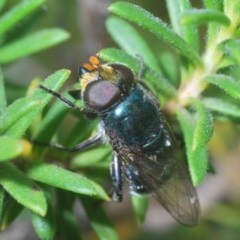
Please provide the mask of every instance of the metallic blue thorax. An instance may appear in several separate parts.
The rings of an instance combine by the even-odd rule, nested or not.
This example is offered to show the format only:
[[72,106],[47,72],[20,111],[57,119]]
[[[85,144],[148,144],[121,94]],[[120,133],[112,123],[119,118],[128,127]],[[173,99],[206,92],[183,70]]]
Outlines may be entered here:
[[156,99],[152,93],[144,85],[137,83],[128,96],[115,106],[111,109],[103,114],[102,117],[106,134],[109,136],[110,140],[113,144],[115,143],[132,147],[145,148],[154,150],[154,148],[159,147],[159,144],[163,141],[162,137],[163,121],[159,111],[159,107]]

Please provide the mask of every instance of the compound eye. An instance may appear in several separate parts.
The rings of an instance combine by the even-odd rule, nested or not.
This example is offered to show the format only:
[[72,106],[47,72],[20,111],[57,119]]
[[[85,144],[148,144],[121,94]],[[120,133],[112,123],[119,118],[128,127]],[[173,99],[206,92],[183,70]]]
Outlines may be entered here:
[[97,80],[99,81],[94,81],[88,84],[85,89],[83,95],[83,99],[85,104],[90,108],[98,112],[102,111],[107,109],[120,100],[121,96],[121,92],[118,86],[108,81],[102,80]]
[[117,64],[108,64],[121,74],[123,80],[126,81],[132,82],[134,79],[134,74],[130,68],[122,64],[121,64],[115,63]]

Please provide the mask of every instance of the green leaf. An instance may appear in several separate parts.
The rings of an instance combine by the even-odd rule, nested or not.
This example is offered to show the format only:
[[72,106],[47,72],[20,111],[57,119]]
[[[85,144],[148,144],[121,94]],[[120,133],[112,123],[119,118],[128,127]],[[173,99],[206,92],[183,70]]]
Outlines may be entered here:
[[49,240],[53,239],[54,236],[56,231],[54,212],[53,208],[49,202],[48,200],[48,210],[46,216],[43,217],[36,214],[32,213],[32,223],[35,230],[40,239]]
[[223,10],[223,0],[203,0],[204,4],[206,8],[214,10],[221,11]]
[[169,15],[170,15],[171,24],[174,30],[188,43],[197,51],[199,51],[199,36],[198,29],[194,24],[190,24],[186,26],[182,25],[180,22],[181,15],[183,11],[190,9],[191,9],[191,4],[189,0],[169,0],[167,1],[166,2],[167,6]]
[[88,198],[81,198],[81,201],[90,221],[90,224],[97,235],[99,240],[107,240],[112,239],[110,240],[115,240],[119,239],[116,231],[112,223],[107,216],[103,208],[99,205],[96,206],[96,202],[95,202]]
[[47,209],[46,200],[44,195],[42,191],[31,181],[21,172],[14,166],[6,162],[2,162],[0,165],[0,183],[7,192],[18,202],[31,210],[36,213],[42,216],[46,215]]
[[5,136],[1,136],[0,139],[0,161],[4,161],[12,159],[20,155],[26,155],[30,152],[31,148],[31,144],[28,142],[24,140],[20,139],[12,138]]
[[42,30],[20,39],[14,42],[12,42],[0,48],[0,63],[5,64],[3,63],[8,63],[10,62],[37,52],[39,52],[45,49],[53,46],[59,44],[59,43],[64,41],[69,38],[69,34],[65,31],[60,29],[49,29],[45,30]]
[[238,39],[233,39],[226,41],[220,45],[220,48],[227,56],[224,58],[228,57],[233,61],[238,64],[240,64],[240,40]]
[[15,200],[11,197],[9,195],[5,194],[5,198],[4,205],[1,222],[1,230],[5,230],[19,215],[23,209],[23,205],[20,204]]
[[132,204],[133,206],[134,214],[137,220],[137,222],[139,225],[143,223],[147,212],[149,199],[148,200],[148,196],[142,195],[131,195]]
[[2,223],[3,217],[4,203],[4,197],[5,193],[4,195],[4,190],[1,185],[0,190],[0,226]]
[[73,157],[72,161],[71,166],[75,168],[81,168],[88,167],[103,161],[108,161],[110,157],[111,153],[111,148],[109,147],[102,147],[100,148],[92,149],[84,152]]
[[5,86],[5,90],[7,98],[8,101],[11,102],[15,101],[16,99],[21,98],[25,95],[27,90],[26,87],[26,86],[19,85],[18,83],[8,82],[4,82]]
[[211,114],[210,113],[201,102],[196,99],[195,99],[191,101],[196,111],[197,117],[196,124],[193,136],[192,151],[194,151],[198,148],[205,147],[205,146],[209,141],[211,138],[213,134],[213,119]]
[[[21,137],[36,117],[43,109],[47,103],[52,99],[52,95],[40,89],[36,89],[36,90],[31,96],[20,99],[16,101],[12,104],[1,114],[0,119],[0,134],[4,134],[10,136]],[[43,84],[47,87],[55,91],[59,89],[68,77],[71,71],[63,69],[58,71],[50,76],[45,80]]]
[[27,98],[24,98],[16,100],[13,104],[12,104],[8,107],[6,109],[0,116],[0,134],[6,134],[8,130],[9,129],[20,119],[25,117],[27,113],[34,111],[34,109],[38,108],[39,103],[36,101],[29,101],[29,99]]
[[224,13],[230,18],[232,26],[238,26],[239,24],[240,18],[239,14],[240,8],[240,2],[237,0],[225,0],[223,1],[224,9]]
[[38,127],[36,135],[35,134],[34,139],[40,142],[47,143],[51,140],[52,136],[55,134],[57,129],[61,123],[67,113],[68,113],[69,109],[64,103],[58,100],[54,102],[54,103],[48,111],[46,115],[44,117],[42,121]]
[[[74,211],[75,207],[75,203],[79,203],[77,201],[76,194],[68,192],[64,190],[59,189],[55,189],[54,194],[54,195],[49,197],[55,197],[56,201],[54,205],[55,209],[55,216],[57,223],[57,233],[54,239],[59,239],[59,237],[64,240],[64,239],[83,240],[81,236],[81,225],[83,224],[79,224],[79,216],[78,212]],[[63,227],[58,227],[60,226],[65,226]],[[58,210],[61,209],[61,211]],[[95,200],[98,201],[100,200]]]
[[[209,23],[207,26],[207,49],[212,47],[212,43],[216,40],[216,35],[217,37],[220,26],[218,23],[210,22]],[[223,1],[221,0],[203,0],[204,4],[207,9],[222,12],[223,10]]]
[[19,23],[23,18],[27,17],[31,13],[41,6],[46,0],[37,0],[33,1],[29,0],[22,0],[21,2],[17,4],[11,9],[3,15],[0,19],[0,35],[1,35],[10,29],[15,25]]
[[[185,1],[184,0],[183,1],[181,0],[178,1],[174,0],[170,0],[166,1],[166,4],[167,8],[170,19],[171,25],[175,32],[181,36],[183,37],[183,26],[181,25],[179,20],[181,15],[182,9],[183,6],[186,6],[186,4],[182,5],[184,4],[181,3]],[[187,2],[189,3],[188,5],[190,5],[190,4],[188,0]]]
[[[191,113],[184,109],[182,109],[177,113],[178,121],[180,122],[181,128],[183,132],[185,144],[186,145],[188,164],[189,168],[191,177],[194,185],[195,186],[199,185],[203,180],[206,175],[207,171],[207,165],[208,160],[207,151],[207,146],[203,144],[201,140],[199,139],[199,135],[195,134],[195,130],[197,125],[197,121],[198,115],[194,114]],[[198,137],[198,141],[193,138],[197,136]],[[195,141],[196,146],[193,146],[193,145]]]
[[128,23],[126,21],[114,16],[112,16],[107,19],[106,24],[107,30],[118,45],[129,54],[135,57],[138,56],[142,58],[146,65],[147,65],[154,70],[158,72],[160,71],[159,67],[155,58],[154,55],[149,47],[146,42],[138,32]]
[[177,61],[176,57],[174,56],[169,52],[163,52],[159,55],[158,59],[164,76],[170,81],[173,86],[177,88],[179,86],[180,78],[180,71],[179,64]]
[[0,68],[0,112],[6,107],[7,103],[6,96],[5,92],[4,79],[1,67]]
[[218,225],[220,227],[224,228],[231,229],[231,231],[236,231],[237,233],[240,229],[240,216],[236,206],[232,205],[230,205],[227,203],[219,203],[215,205],[214,205],[212,209],[206,214],[206,217],[207,221],[213,222],[213,223]]
[[[70,130],[69,133],[64,140],[64,145],[69,146],[73,146],[84,140],[87,140],[85,139],[91,136],[89,135],[91,135],[98,124],[99,123],[99,119],[93,120],[86,119],[86,117],[85,116],[81,114],[80,116],[78,115],[76,116],[78,120],[76,124],[72,126],[73,127],[68,130]],[[84,129],[84,131],[79,131],[79,129]]]
[[184,56],[192,62],[196,64],[201,64],[201,59],[197,52],[171,29],[160,19],[154,16],[150,13],[142,8],[136,5],[125,2],[116,2],[109,6],[110,11],[128,20],[137,24],[143,28],[147,29],[150,32],[156,35],[160,39],[167,44]]
[[1,11],[4,6],[6,2],[6,0],[0,0],[0,9]]
[[233,78],[229,76],[218,74],[214,75],[212,75],[205,78],[204,80],[218,87],[234,98],[238,99],[239,101],[240,97],[240,81]]
[[192,10],[188,10],[184,11],[181,17],[181,20],[180,20],[182,24],[194,24],[199,25],[205,23],[212,22],[216,22],[223,25],[228,26],[230,25],[230,20],[227,16],[220,12],[212,10],[204,9],[190,9]]
[[[60,88],[68,78],[71,72],[67,69],[61,69],[50,75],[45,79],[44,80],[41,84],[50,89],[54,91],[58,91]],[[53,96],[53,95],[39,88],[34,91],[34,93],[29,97],[31,100],[35,100],[40,101],[40,106],[43,107],[50,101]]]
[[[145,69],[143,78],[145,79],[152,89],[154,89],[157,93],[161,92],[163,95],[168,96],[176,96],[177,92],[173,85],[172,85],[162,76],[158,74],[160,73],[155,72],[147,67]],[[109,49],[104,49],[100,51],[99,56],[106,61],[111,62],[117,62],[122,63],[130,67],[135,73],[139,72],[141,67],[139,61],[135,58],[125,53],[124,51],[112,48],[107,48]]]
[[31,178],[37,181],[56,187],[62,189],[80,194],[93,196],[94,197],[105,200],[109,200],[108,196],[101,186],[87,178],[79,174],[77,174],[51,164],[38,163],[40,164],[35,164],[30,167],[27,172],[27,175]]
[[78,218],[72,210],[72,209],[69,210],[60,208],[62,209],[61,221],[60,225],[63,225],[64,227],[65,228],[61,228],[60,232],[62,239],[70,239],[83,240],[82,236],[81,235],[81,230],[79,224],[79,220]]
[[209,110],[220,113],[221,114],[236,118],[240,118],[240,108],[239,104],[235,104],[231,102],[226,101],[226,100],[208,97],[208,98],[206,97],[201,100],[202,102]]

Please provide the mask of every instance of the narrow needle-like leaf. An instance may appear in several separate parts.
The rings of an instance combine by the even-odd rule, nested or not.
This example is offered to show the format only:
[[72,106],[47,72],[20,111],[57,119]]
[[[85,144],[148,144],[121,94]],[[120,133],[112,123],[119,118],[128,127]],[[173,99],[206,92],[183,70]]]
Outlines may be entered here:
[[[188,163],[189,168],[192,180],[194,185],[196,186],[200,184],[203,180],[206,175],[207,171],[207,165],[208,159],[207,152],[207,148],[206,144],[204,145],[200,144],[195,147],[193,145],[196,125],[196,115],[191,113],[184,109],[181,109],[178,113],[177,117],[182,129],[186,146]],[[199,138],[201,136],[198,136],[198,140]]]
[[193,139],[192,149],[194,152],[197,148],[201,148],[201,146],[206,147],[204,146],[208,143],[212,136],[213,132],[213,119],[211,114],[200,101],[199,101],[195,99],[192,102],[197,114],[196,125],[194,130]]
[[223,25],[228,26],[230,25],[230,20],[227,16],[220,12],[211,10],[203,9],[190,9],[192,10],[187,10],[183,12],[181,19],[181,23],[184,24],[190,24],[195,23],[193,24],[199,25],[205,23],[212,22],[216,22]]
[[31,144],[25,140],[12,138],[5,136],[1,136],[0,139],[0,161],[3,161],[10,160],[20,155],[27,155],[31,150]]
[[46,29],[32,34],[14,42],[8,44],[1,48],[0,49],[0,63],[4,64],[12,61],[26,56],[43,50],[47,48],[51,47],[69,38],[69,34],[65,31],[60,29]]
[[114,16],[110,16],[107,20],[106,24],[108,31],[112,37],[118,44],[121,48],[131,55],[135,57],[138,56],[142,58],[145,63],[146,64],[151,68],[156,71],[160,71],[159,67],[157,63],[156,58],[149,47],[146,42],[142,37],[135,29],[134,27],[129,24],[129,23],[122,19]]
[[114,2],[109,8],[110,11],[128,20],[137,24],[143,28],[147,29],[150,32],[156,35],[160,39],[167,44],[191,61],[196,64],[201,64],[201,59],[197,52],[186,42],[160,19],[156,17],[149,12],[138,6],[127,2]]
[[0,19],[0,35],[1,35],[7,31],[16,24],[20,22],[23,18],[27,16],[41,6],[46,0],[33,0],[35,1],[27,0],[22,0],[20,3],[16,4],[15,5],[12,9],[5,13]]
[[215,85],[224,91],[232,97],[236,99],[240,100],[240,80],[237,80],[231,77],[226,75],[216,74],[217,75],[212,75],[205,78],[205,81],[214,85]]
[[197,51],[199,50],[199,37],[198,28],[193,24],[189,24],[185,26],[186,25],[181,24],[180,19],[183,12],[192,8],[190,0],[167,0],[166,3],[168,10],[171,22],[171,24],[174,30],[188,43]]
[[0,66],[0,112],[6,107],[7,103],[5,92],[4,79],[4,77]]
[[3,187],[15,200],[39,215],[43,216],[46,214],[47,210],[46,200],[44,195],[41,189],[38,188],[35,183],[34,183],[30,180],[21,172],[14,166],[7,162],[2,162],[0,165],[0,183]]
[[231,102],[226,101],[226,100],[210,97],[206,97],[202,99],[203,104],[210,110],[214,112],[216,112],[226,116],[228,116],[236,118],[240,118],[240,108],[239,104],[235,104]]
[[27,170],[27,175],[31,178],[37,181],[53,186],[73,192],[86,195],[94,196],[100,199],[108,200],[109,198],[108,196],[102,188],[101,186],[89,179],[79,174],[74,173],[62,168],[55,166],[51,164],[46,164],[42,163],[40,164],[36,164],[30,167],[28,171]]
[[[30,97],[26,97],[18,100],[11,104],[0,116],[0,133],[10,136],[21,137],[26,130],[31,124],[35,118],[43,109],[53,96],[51,94],[47,93],[40,89],[36,89],[36,90]],[[63,84],[70,74],[69,70],[64,69],[58,71],[50,76],[45,80],[43,84],[47,87],[53,89],[51,90],[57,91]]]
[[[99,240],[115,240],[119,239],[116,231],[112,223],[109,219],[104,210],[100,205],[96,206],[95,207],[95,202],[90,199],[85,198],[81,198],[81,201],[83,205],[89,219],[91,225],[93,229],[97,235]],[[94,212],[93,210],[94,207]]]

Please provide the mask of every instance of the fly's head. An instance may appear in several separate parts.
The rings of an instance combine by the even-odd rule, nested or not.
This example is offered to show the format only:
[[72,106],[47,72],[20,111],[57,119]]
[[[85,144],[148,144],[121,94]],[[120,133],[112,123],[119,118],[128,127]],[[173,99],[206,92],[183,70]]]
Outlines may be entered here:
[[99,60],[96,56],[91,56],[88,63],[79,68],[79,73],[81,88],[81,92],[83,101],[87,108],[92,111],[98,113],[104,112],[115,105],[127,96],[135,84],[134,75],[131,69],[124,65],[116,63],[112,64],[101,64]]

